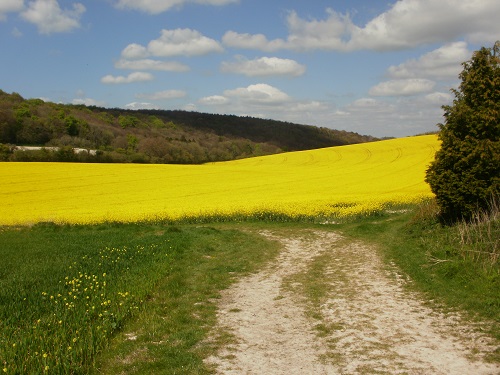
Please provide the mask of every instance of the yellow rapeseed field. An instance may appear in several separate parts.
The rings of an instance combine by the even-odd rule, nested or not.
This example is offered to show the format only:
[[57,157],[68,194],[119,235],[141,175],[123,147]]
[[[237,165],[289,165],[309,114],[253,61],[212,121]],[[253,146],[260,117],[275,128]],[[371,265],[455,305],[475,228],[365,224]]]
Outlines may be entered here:
[[337,217],[375,211],[393,203],[410,203],[433,195],[424,180],[426,167],[433,159],[439,143],[435,134],[362,144],[244,159],[235,161],[197,165],[80,164],[62,163],[0,163],[0,224],[7,225],[29,224],[44,221],[75,223],[94,223],[106,221],[131,222],[145,220],[172,220],[195,217],[271,216],[306,217]]

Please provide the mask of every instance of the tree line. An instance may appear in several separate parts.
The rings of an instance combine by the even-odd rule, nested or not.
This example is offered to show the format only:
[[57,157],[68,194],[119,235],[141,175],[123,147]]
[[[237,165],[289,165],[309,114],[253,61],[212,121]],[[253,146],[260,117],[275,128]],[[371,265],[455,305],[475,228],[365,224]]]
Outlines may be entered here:
[[[61,161],[163,163],[199,163],[230,160],[277,153],[373,141],[374,137],[360,135],[356,133],[258,118],[211,114],[174,110],[132,110],[52,103],[37,99],[26,99],[17,93],[10,94],[0,90],[0,161]],[[15,145],[44,146],[48,148],[39,150],[18,150]],[[82,148],[94,151],[88,154],[71,152],[72,148]]]

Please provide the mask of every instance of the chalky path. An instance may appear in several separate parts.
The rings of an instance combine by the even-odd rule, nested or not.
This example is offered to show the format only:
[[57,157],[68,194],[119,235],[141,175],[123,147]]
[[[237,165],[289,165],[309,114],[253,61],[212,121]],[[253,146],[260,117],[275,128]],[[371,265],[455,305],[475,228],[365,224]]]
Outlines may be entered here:
[[[281,243],[283,248],[278,258],[260,272],[243,278],[223,294],[218,313],[219,328],[233,334],[236,341],[206,361],[216,366],[218,374],[373,374],[378,373],[405,374],[500,374],[500,365],[485,362],[481,356],[488,350],[494,350],[495,345],[488,337],[478,334],[456,314],[444,314],[425,305],[418,295],[409,292],[402,287],[406,281],[396,270],[383,264],[374,248],[359,242],[349,242],[333,231],[266,232],[262,234]],[[290,282],[294,276],[306,272],[316,257],[324,256],[330,261],[324,268],[324,277],[329,286],[327,293],[313,319],[308,313],[308,301],[302,296],[300,284]],[[328,328],[321,336],[314,327],[319,324]]]

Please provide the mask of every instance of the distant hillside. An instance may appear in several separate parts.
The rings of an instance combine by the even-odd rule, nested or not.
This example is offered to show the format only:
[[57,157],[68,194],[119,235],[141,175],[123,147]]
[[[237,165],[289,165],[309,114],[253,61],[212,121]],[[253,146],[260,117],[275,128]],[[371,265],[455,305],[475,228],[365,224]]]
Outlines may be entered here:
[[[9,94],[0,90],[0,160],[21,161],[51,161],[170,163],[197,163],[228,160],[277,153],[375,141],[376,138],[355,133],[264,119],[172,110],[137,110],[111,109],[45,102],[39,99],[25,99],[16,93]],[[46,146],[43,150],[17,149],[13,146]],[[76,148],[94,151],[76,153]]]

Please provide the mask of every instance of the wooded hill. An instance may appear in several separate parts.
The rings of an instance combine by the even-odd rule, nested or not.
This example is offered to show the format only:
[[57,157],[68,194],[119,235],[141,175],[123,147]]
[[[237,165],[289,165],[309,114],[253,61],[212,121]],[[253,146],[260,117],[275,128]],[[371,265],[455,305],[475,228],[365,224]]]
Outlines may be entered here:
[[[171,163],[198,163],[229,160],[254,156],[374,141],[374,137],[360,135],[356,133],[325,128],[257,118],[210,114],[177,110],[127,110],[52,103],[37,99],[25,99],[16,93],[8,94],[0,89],[0,161],[63,161],[108,162]],[[41,150],[20,150],[13,146],[46,146]],[[76,153],[76,148],[96,151]]]

